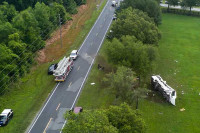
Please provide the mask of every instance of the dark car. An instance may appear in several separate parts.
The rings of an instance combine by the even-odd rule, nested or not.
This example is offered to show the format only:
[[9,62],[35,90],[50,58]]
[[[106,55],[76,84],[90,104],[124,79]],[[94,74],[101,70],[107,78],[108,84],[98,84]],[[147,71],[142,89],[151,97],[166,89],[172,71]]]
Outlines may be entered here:
[[54,70],[56,69],[58,65],[56,64],[51,64],[48,69],[48,75],[52,75]]
[[9,121],[13,116],[13,111],[10,109],[4,109],[2,113],[0,115],[0,126],[2,126],[7,125]]

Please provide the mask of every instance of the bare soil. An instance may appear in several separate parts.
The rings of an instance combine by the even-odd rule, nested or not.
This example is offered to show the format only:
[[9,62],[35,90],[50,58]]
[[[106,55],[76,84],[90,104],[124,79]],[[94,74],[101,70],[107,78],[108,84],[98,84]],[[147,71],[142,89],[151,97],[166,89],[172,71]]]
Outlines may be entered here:
[[52,35],[50,39],[46,40],[46,46],[42,50],[38,51],[36,60],[37,60],[38,63],[41,64],[53,61],[57,59],[58,59],[64,55],[73,43],[80,32],[83,28],[86,21],[91,18],[92,13],[96,8],[96,3],[97,5],[98,1],[91,0],[87,0],[87,4],[85,5],[80,6],[78,9],[78,13],[72,16],[72,20],[68,21],[63,25],[62,26],[61,31],[62,29],[62,46],[61,48],[60,35],[60,29],[57,29]]

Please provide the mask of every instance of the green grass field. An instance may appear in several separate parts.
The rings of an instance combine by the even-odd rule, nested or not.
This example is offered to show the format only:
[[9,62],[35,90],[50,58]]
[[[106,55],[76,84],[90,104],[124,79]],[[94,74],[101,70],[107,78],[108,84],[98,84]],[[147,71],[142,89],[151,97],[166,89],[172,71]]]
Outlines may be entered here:
[[[0,111],[1,111],[5,108],[10,108],[14,110],[14,116],[7,126],[3,127],[0,127],[0,133],[23,133],[29,125],[37,113],[44,103],[46,98],[49,96],[52,90],[56,84],[53,76],[48,76],[47,73],[48,66],[53,62],[35,66],[31,71],[31,72],[14,84],[8,89],[11,91],[7,91],[4,95],[0,96]],[[75,48],[78,48],[82,43],[85,37],[90,30],[99,15],[106,3],[106,0],[104,0],[101,5],[99,9],[100,10],[93,10],[92,15],[86,22],[83,28],[77,37],[75,41],[66,54],[69,55],[70,51]]]
[[[177,98],[175,107],[171,105],[162,102],[158,102],[152,99],[151,101],[143,100],[140,105],[145,119],[148,124],[149,128],[148,132],[159,132],[166,133],[170,132],[189,133],[195,133],[200,132],[200,126],[199,128],[200,119],[199,115],[200,105],[200,94],[199,96],[200,88],[200,68],[199,70],[200,62],[200,24],[200,18],[185,16],[169,14],[163,14],[163,24],[159,27],[162,32],[162,38],[160,42],[159,51],[160,57],[157,63],[158,67],[156,70],[155,74],[160,74],[167,83],[173,88],[177,91],[178,98]],[[181,108],[185,108],[184,112],[179,111]],[[184,94],[181,94],[183,90]]]
[[[172,106],[171,104],[165,102],[160,95],[156,92],[156,96],[151,98],[145,99],[139,101],[139,108],[142,114],[142,116],[145,120],[148,127],[147,133],[196,133],[200,132],[200,125],[199,127],[200,119],[199,115],[200,107],[200,67],[199,69],[200,63],[200,18],[170,14],[163,14],[163,23],[159,27],[162,33],[162,38],[159,44],[159,52],[160,56],[157,62],[157,66],[156,70],[153,74],[160,74],[167,83],[173,88],[177,91],[178,98],[176,100],[176,106]],[[78,106],[82,106],[88,109],[99,108],[106,108],[110,105],[115,103],[113,95],[108,90],[104,89],[99,83],[104,75],[105,74],[97,69],[97,61],[93,68],[85,86],[78,102]],[[101,55],[104,54],[104,45],[100,52]],[[90,85],[91,81],[96,83],[94,86]],[[185,107],[185,111],[181,112],[180,109]],[[181,94],[183,90],[184,94]]]

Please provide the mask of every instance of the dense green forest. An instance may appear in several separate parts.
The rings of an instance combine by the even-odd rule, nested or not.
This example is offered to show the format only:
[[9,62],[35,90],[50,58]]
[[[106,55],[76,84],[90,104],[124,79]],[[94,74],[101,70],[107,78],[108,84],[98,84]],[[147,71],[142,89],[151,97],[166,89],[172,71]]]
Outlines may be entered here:
[[0,11],[0,93],[1,95],[8,86],[10,82],[14,82],[20,77],[27,73],[30,69],[32,63],[34,62],[35,52],[41,49],[45,46],[45,41],[50,35],[59,25],[59,14],[63,25],[67,20],[71,19],[70,14],[74,14],[78,12],[76,8],[78,5],[85,4],[87,0],[39,0],[33,0],[29,1],[25,0],[9,0],[3,1],[1,0]]

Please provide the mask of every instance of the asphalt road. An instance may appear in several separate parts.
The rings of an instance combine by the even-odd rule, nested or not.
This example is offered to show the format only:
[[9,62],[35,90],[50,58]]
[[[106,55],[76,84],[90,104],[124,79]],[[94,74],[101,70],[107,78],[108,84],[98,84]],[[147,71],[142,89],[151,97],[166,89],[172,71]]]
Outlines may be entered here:
[[29,128],[28,127],[27,133],[59,133],[60,131],[63,127],[65,122],[64,117],[63,118],[65,112],[75,106],[76,102],[87,77],[93,64],[95,58],[105,37],[106,33],[107,32],[112,21],[113,14],[115,9],[111,6],[111,1],[109,0],[108,1],[99,17],[83,43],[79,50],[79,56],[75,62],[74,63],[74,67],[72,71],[70,73],[65,82],[59,83],[56,86],[51,94],[47,100],[47,101],[33,121]]
[[[170,6],[170,8],[178,9],[182,9],[182,7],[180,6]],[[200,11],[200,8],[192,8],[191,10],[194,11]],[[168,7],[168,4],[160,4],[160,6],[164,7]],[[190,10],[189,8],[186,8],[186,10]]]

